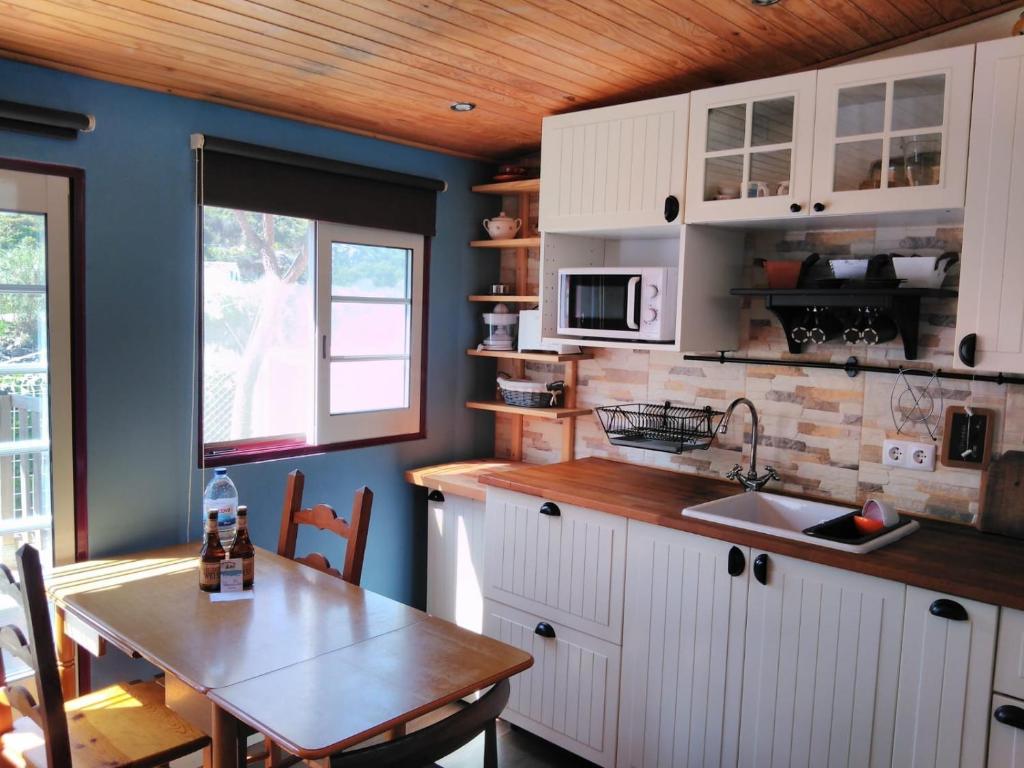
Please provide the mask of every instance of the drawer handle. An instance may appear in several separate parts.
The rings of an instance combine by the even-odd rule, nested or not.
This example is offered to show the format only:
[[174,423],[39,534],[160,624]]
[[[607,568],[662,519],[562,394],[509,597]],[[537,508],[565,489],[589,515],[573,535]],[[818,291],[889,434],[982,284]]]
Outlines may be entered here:
[[730,576],[735,577],[739,576],[744,572],[745,566],[745,557],[742,551],[737,546],[732,546],[728,554],[728,572]]
[[934,601],[929,608],[929,612],[934,616],[953,621],[964,621],[968,620],[968,615],[964,607],[959,603],[953,600],[942,598]]
[[679,201],[677,197],[673,195],[670,195],[665,198],[664,209],[664,217],[667,222],[672,222],[678,217],[680,209]]
[[559,517],[561,513],[559,507],[552,502],[546,502],[541,505],[539,511],[540,513],[548,516]]
[[1000,705],[994,712],[994,718],[1001,723],[1017,729],[1024,730],[1024,709],[1011,705]]
[[768,574],[768,554],[762,553],[755,558],[753,566],[753,573],[755,578],[760,584],[765,585],[767,584]]
[[541,621],[536,625],[535,634],[545,638],[554,639],[556,635],[554,628],[546,622]]
[[444,502],[445,498],[443,494],[440,490],[436,490],[429,491],[427,498],[429,501],[438,502]]
[[814,212],[820,213],[824,211],[826,207],[824,203],[820,202],[813,203],[813,208]]
[[976,364],[977,334],[971,333],[965,335],[961,340],[958,346],[958,356],[960,360],[965,366],[973,368]]

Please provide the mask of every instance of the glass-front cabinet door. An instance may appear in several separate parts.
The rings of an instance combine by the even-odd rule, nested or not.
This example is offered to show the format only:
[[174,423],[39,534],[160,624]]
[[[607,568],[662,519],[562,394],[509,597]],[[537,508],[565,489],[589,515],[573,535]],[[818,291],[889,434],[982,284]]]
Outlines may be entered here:
[[691,94],[690,135],[687,182],[686,222],[698,222],[779,218],[805,215],[809,204],[816,72],[791,75],[708,89]]
[[963,47],[826,69],[818,72],[811,209],[812,215],[887,212],[964,207],[974,54],[974,46]]

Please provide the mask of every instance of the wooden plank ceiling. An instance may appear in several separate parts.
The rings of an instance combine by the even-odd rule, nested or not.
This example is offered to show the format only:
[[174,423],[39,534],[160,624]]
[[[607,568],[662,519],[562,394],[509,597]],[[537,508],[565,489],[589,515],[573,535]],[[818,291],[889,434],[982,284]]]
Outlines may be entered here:
[[[782,0],[774,6],[757,7],[749,0],[0,0],[0,55],[97,77],[478,157],[504,158],[537,148],[542,116],[598,104],[615,103],[789,72],[896,44],[1019,5],[999,0]],[[458,114],[448,108],[455,101],[475,102],[477,110]]]

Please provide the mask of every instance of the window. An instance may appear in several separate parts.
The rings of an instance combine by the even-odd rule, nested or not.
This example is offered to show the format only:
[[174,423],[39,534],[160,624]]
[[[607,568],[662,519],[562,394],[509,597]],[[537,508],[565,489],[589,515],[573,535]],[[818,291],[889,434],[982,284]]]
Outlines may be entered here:
[[292,455],[379,441],[414,438],[421,435],[421,374],[425,256],[423,235],[324,222],[278,214],[260,213],[207,205],[203,207],[203,268],[202,423],[204,454],[208,465],[276,455]]

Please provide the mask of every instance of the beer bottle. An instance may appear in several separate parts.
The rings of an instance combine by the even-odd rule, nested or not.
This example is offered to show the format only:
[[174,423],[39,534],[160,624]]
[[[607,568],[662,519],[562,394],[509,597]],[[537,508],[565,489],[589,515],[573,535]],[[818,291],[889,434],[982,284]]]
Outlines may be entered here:
[[232,559],[241,559],[243,575],[243,589],[251,589],[254,582],[254,547],[250,539],[248,532],[247,507],[240,504],[237,509],[237,531],[228,556]]
[[211,511],[208,516],[205,527],[205,537],[200,553],[200,589],[207,592],[220,592],[220,562],[226,558],[226,553],[220,541],[218,530],[218,516],[216,511]]

